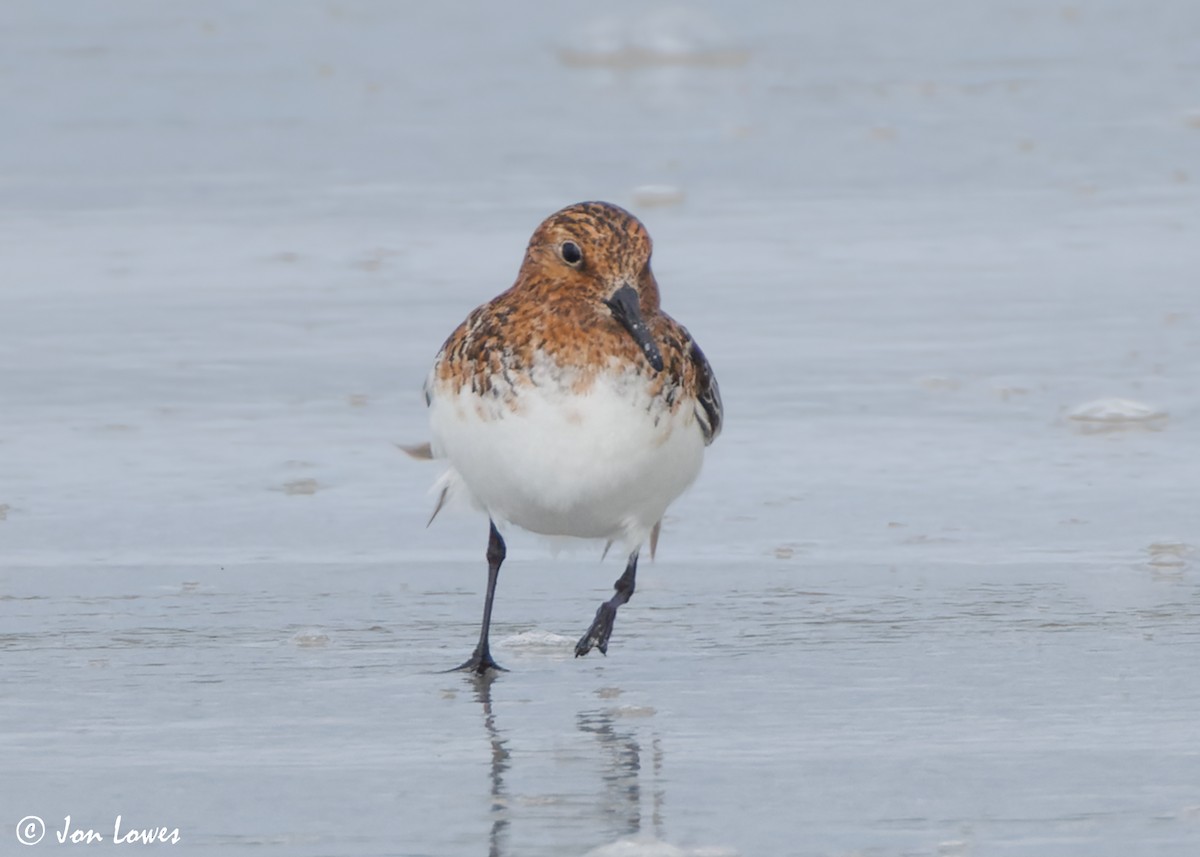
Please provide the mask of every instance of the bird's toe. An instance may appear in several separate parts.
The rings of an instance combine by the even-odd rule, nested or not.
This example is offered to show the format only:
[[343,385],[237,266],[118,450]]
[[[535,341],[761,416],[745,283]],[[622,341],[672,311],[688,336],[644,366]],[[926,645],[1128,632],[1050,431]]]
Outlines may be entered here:
[[600,606],[590,627],[577,644],[575,651],[576,657],[584,656],[593,648],[597,648],[603,654],[607,654],[608,641],[611,635],[616,612],[615,608],[607,602]]

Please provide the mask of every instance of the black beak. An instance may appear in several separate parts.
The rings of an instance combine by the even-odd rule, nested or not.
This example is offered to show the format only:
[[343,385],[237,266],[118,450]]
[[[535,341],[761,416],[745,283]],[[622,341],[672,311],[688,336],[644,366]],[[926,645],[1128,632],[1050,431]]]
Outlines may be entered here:
[[610,309],[614,318],[626,329],[640,347],[647,360],[655,371],[662,371],[664,363],[660,350],[651,337],[640,310],[639,295],[632,286],[624,284],[605,303]]

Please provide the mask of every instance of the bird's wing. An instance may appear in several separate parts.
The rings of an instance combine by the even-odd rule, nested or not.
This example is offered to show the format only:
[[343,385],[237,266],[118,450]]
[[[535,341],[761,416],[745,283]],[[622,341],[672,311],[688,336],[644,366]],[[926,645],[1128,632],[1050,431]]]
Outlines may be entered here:
[[422,385],[422,392],[427,407],[432,404],[434,384],[437,367],[443,356],[444,349],[438,353],[435,359],[433,368],[431,369]]
[[699,346],[689,335],[690,345],[690,358],[695,368],[697,385],[696,390],[697,405],[696,414],[702,428],[706,445],[710,445],[720,434],[723,423],[723,405],[717,380],[711,366]]
[[[397,447],[413,458],[419,460],[432,460],[439,457],[435,451],[431,442],[415,444],[394,443]],[[422,386],[423,397],[427,407],[432,406],[435,375],[438,363],[443,358],[444,348],[437,355],[433,368],[427,376]],[[439,511],[445,498],[445,491],[441,500],[438,504]],[[437,510],[433,513],[436,517]]]

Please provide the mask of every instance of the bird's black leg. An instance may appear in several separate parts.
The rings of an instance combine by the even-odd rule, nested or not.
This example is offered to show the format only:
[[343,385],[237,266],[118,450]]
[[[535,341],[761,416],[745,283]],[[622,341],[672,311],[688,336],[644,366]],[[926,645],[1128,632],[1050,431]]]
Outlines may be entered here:
[[576,658],[585,655],[595,646],[605,655],[618,607],[628,602],[634,591],[638,557],[637,549],[630,556],[625,571],[614,585],[615,595],[607,601],[601,604],[590,627],[577,644],[575,651]]
[[490,533],[487,551],[488,567],[488,581],[479,641],[471,657],[456,669],[462,671],[469,671],[482,676],[488,669],[503,670],[491,657],[489,643],[489,632],[494,596],[500,567],[506,556],[506,546],[493,521],[489,521],[490,525]]

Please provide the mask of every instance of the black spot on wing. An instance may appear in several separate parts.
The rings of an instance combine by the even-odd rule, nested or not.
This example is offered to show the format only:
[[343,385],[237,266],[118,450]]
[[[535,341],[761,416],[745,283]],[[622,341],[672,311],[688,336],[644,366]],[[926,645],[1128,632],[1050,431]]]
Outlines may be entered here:
[[706,445],[711,444],[720,434],[723,423],[723,405],[717,380],[709,362],[696,342],[691,340],[690,356],[697,374],[697,395],[698,403],[697,414],[703,430]]

